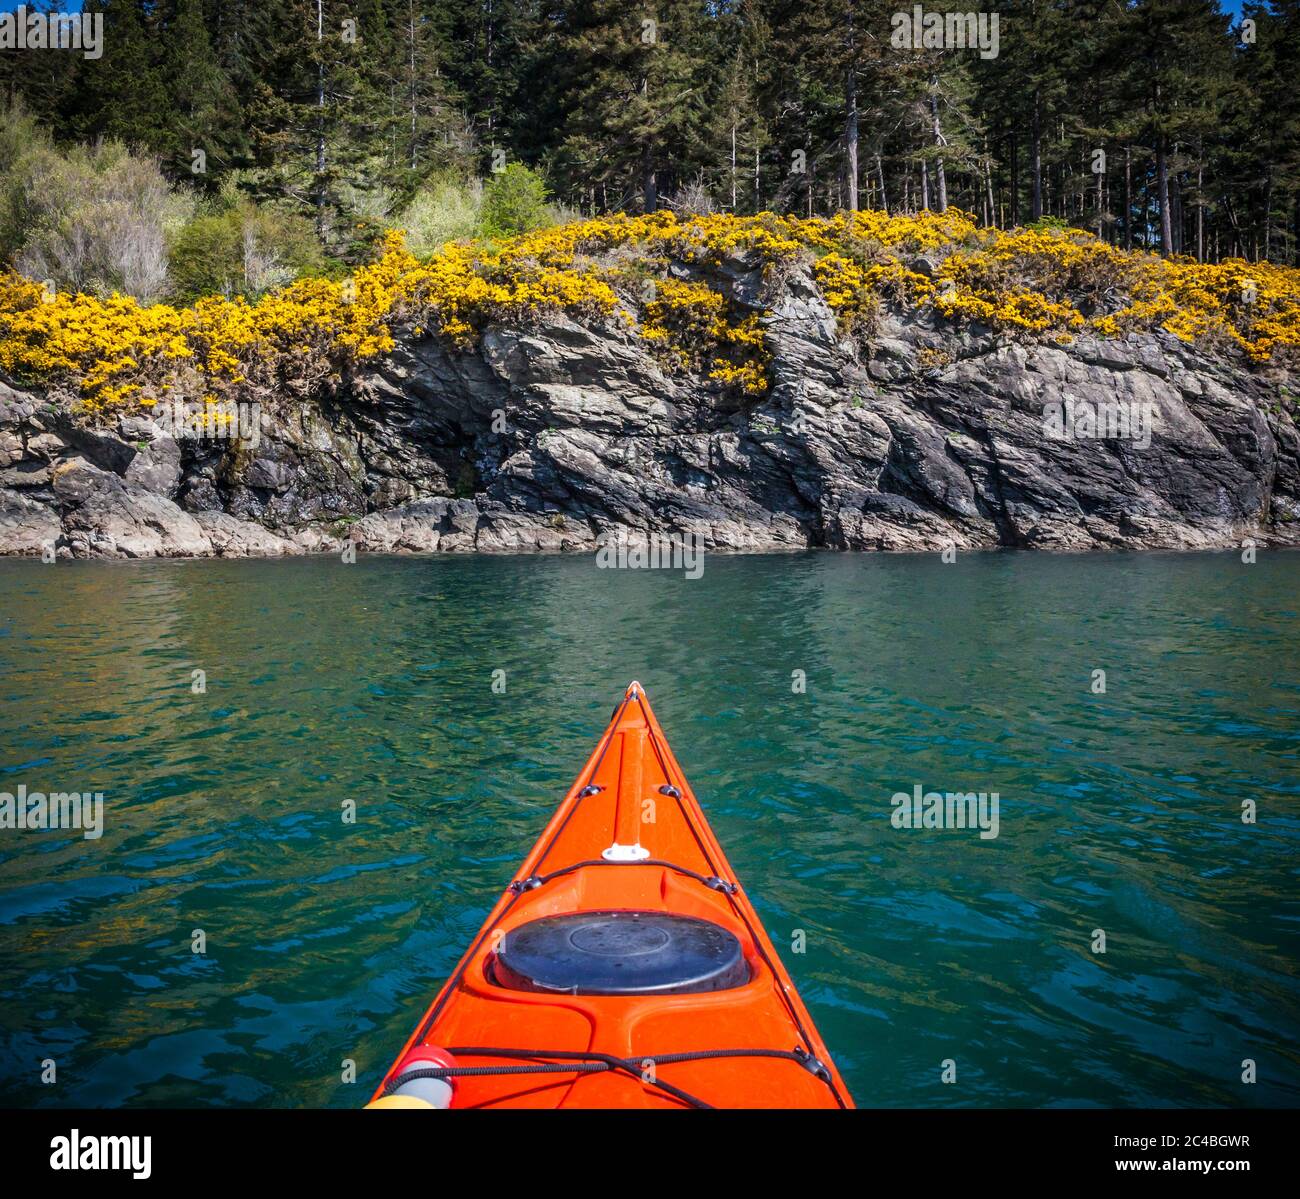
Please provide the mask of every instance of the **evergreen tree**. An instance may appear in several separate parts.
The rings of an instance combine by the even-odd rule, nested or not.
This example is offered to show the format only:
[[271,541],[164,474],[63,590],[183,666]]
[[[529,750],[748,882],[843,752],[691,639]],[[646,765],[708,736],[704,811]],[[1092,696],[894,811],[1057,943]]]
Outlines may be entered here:
[[168,99],[169,117],[158,144],[166,168],[176,177],[189,177],[198,185],[215,192],[225,172],[247,158],[249,146],[243,131],[243,115],[234,87],[218,59],[207,26],[202,0],[173,0],[163,14],[159,72]]
[[662,0],[657,6],[637,11],[616,0],[579,0],[570,12],[563,50],[574,86],[564,100],[566,137],[559,148],[560,165],[571,187],[600,192],[602,206],[631,204],[639,192],[643,211],[655,211],[663,193],[690,176],[699,161],[711,69],[704,56],[707,49],[702,35],[703,8],[691,0]]
[[[105,55],[15,52],[0,56],[0,89],[64,144],[110,136],[158,156],[173,180],[216,190],[230,173],[253,198],[308,215],[332,253],[359,256],[383,221],[428,180],[456,186],[516,162],[541,170],[557,201],[586,210],[652,210],[662,202],[811,214],[866,207],[912,210],[958,205],[1002,226],[1049,217],[1086,227],[1121,244],[1200,256],[1293,259],[1300,255],[1300,102],[1294,82],[1300,55],[1300,0],[1250,0],[1235,23],[1210,0],[1000,0],[998,56],[986,59],[973,47],[894,44],[894,23],[912,12],[889,0],[644,0],[374,0],[85,0],[85,11],[104,17]],[[924,12],[967,12],[957,0],[931,0]],[[205,154],[206,174],[191,173],[196,148]],[[61,0],[29,0],[41,12]]]
[[346,6],[326,0],[283,0],[276,24],[257,65],[258,81],[248,107],[256,164],[260,169],[259,192],[268,197],[285,197],[311,211],[317,232],[325,245],[346,253],[352,246],[352,215],[339,190],[345,180],[357,184],[365,153],[354,138],[361,94],[359,29]]
[[115,138],[131,146],[158,151],[165,147],[170,116],[166,83],[158,66],[158,20],[155,6],[136,0],[86,0],[82,12],[103,17],[103,52],[98,59],[75,58],[76,82],[69,98],[64,132],[80,139]]
[[[79,56],[71,53],[23,53],[12,50],[0,53],[0,98],[7,104],[20,104],[24,113],[48,129],[59,123],[67,124],[67,117],[77,80]],[[57,0],[28,0],[27,9],[45,13],[63,11],[65,6]]]

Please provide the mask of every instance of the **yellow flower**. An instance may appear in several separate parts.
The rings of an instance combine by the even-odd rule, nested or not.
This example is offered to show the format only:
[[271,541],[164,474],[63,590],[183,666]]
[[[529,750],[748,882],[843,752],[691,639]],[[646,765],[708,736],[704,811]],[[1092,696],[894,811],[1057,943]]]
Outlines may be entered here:
[[[955,321],[978,321],[1011,334],[1063,342],[1082,329],[1113,338],[1133,329],[1163,329],[1184,340],[1240,347],[1254,361],[1300,357],[1300,270],[1236,259],[1213,265],[1121,250],[1081,230],[980,230],[971,214],[951,209],[902,216],[870,211],[807,219],[764,212],[746,217],[725,213],[682,218],[670,211],[585,219],[494,242],[452,242],[425,262],[415,259],[396,230],[386,233],[376,258],[346,282],[306,277],[251,304],[243,298],[207,297],[188,307],[140,306],[132,297],[55,293],[11,271],[0,275],[0,369],[27,383],[72,385],[90,412],[116,407],[151,407],[160,393],[228,398],[234,393],[343,379],[351,366],[394,348],[391,326],[400,320],[467,350],[491,322],[524,323],[547,311],[634,327],[670,369],[697,372],[753,395],[766,391],[769,354],[759,312],[742,312],[706,282],[726,262],[772,277],[804,263],[845,333],[866,332],[880,304],[926,308]],[[626,304],[618,294],[652,283],[650,297]],[[922,252],[941,261],[937,272],[912,269]],[[673,263],[686,265],[698,277],[686,282],[669,273]]]

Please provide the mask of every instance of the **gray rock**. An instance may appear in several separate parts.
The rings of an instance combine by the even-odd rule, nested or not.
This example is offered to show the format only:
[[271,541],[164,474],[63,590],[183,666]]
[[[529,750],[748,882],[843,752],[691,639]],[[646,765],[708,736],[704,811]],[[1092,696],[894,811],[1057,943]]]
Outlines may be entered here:
[[[589,328],[560,315],[540,318],[527,328],[489,327],[476,352],[460,353],[431,338],[400,330],[396,348],[317,400],[265,395],[260,443],[173,441],[146,417],[124,418],[114,430],[84,427],[60,401],[0,385],[0,552],[27,553],[51,538],[75,555],[215,554],[232,555],[337,552],[348,539],[365,552],[590,552],[603,532],[690,533],[712,550],[769,551],[825,546],[858,551],[1012,546],[1067,551],[1118,548],[1205,548],[1239,543],[1300,544],[1300,438],[1292,409],[1277,403],[1276,383],[1238,358],[1208,355],[1167,336],[1081,337],[1068,346],[1023,344],[982,328],[954,329],[929,316],[884,312],[870,345],[849,345],[804,267],[772,286],[741,257],[712,269],[711,281],[747,308],[763,303],[771,388],[761,399],[732,395],[708,380],[667,375],[637,335],[617,323]],[[1070,404],[1154,414],[1150,436],[1058,437],[1047,415]]]
[[0,554],[15,555],[40,555],[48,549],[55,547],[62,532],[62,527],[57,511],[50,506],[20,492],[0,487]]
[[271,557],[300,552],[294,542],[255,523],[238,519],[223,512],[200,511],[193,514],[193,520],[207,540],[212,554],[219,557]]
[[53,490],[62,514],[63,539],[73,557],[174,557],[207,556],[213,551],[211,543],[196,520],[169,500],[127,482],[80,457],[61,463],[54,471]]
[[182,476],[182,462],[180,449],[174,439],[168,436],[157,438],[142,445],[124,472],[124,478],[142,489],[162,496],[171,497],[175,495]]

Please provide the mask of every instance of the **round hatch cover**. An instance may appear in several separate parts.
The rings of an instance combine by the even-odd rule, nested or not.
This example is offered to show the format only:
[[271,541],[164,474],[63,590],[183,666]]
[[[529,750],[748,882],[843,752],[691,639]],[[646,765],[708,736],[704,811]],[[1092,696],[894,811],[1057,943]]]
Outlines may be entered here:
[[497,952],[494,967],[496,982],[511,989],[594,995],[678,994],[708,992],[738,987],[748,981],[749,974],[738,939],[728,930],[707,920],[659,912],[611,910],[544,917],[507,932]]

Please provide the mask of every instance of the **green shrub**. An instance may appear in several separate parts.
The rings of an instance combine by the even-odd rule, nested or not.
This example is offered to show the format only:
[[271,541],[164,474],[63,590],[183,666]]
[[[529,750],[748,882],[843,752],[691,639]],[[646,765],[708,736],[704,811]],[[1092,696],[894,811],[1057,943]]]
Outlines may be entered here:
[[416,193],[394,223],[406,233],[408,248],[418,257],[426,257],[438,252],[447,242],[471,238],[478,232],[483,196],[482,185],[476,180],[466,181],[447,176],[439,176],[425,183]]
[[1067,231],[1071,229],[1070,223],[1063,218],[1049,215],[1041,217],[1039,220],[1028,223],[1025,227],[1031,230],[1058,233]]
[[480,226],[481,235],[491,238],[505,238],[528,232],[553,223],[554,217],[547,204],[547,191],[541,174],[520,163],[512,163],[493,177],[484,190]]
[[171,248],[172,293],[185,303],[209,294],[244,295],[253,300],[305,273],[321,273],[326,266],[324,255],[308,217],[258,205],[246,197],[232,198],[227,191],[211,211],[192,220],[176,235]]
[[20,197],[24,222],[21,243],[12,255],[15,267],[30,278],[53,280],[58,287],[103,295],[116,290],[146,303],[159,299],[168,289],[167,241],[193,214],[195,202],[190,192],[171,191],[155,159],[134,155],[121,142],[107,141],[90,146],[73,146],[65,154],[44,143],[18,158],[8,178],[9,194]]
[[49,149],[50,137],[44,127],[19,104],[15,103],[0,112],[0,256],[7,261],[20,250],[28,230],[24,200],[25,167],[35,154]]

